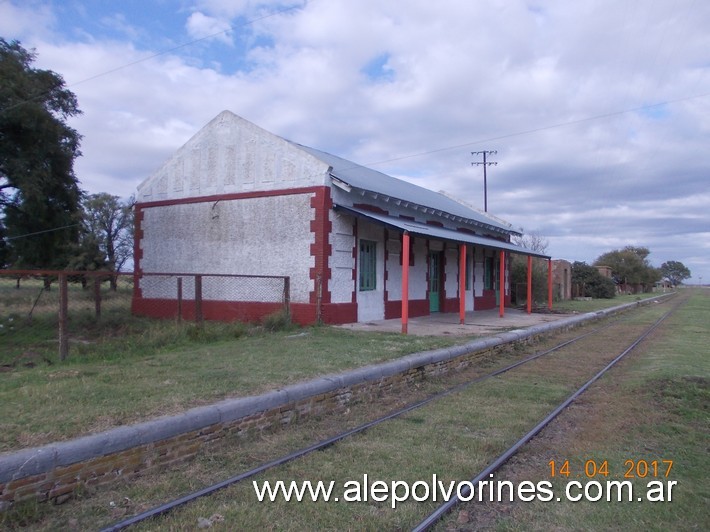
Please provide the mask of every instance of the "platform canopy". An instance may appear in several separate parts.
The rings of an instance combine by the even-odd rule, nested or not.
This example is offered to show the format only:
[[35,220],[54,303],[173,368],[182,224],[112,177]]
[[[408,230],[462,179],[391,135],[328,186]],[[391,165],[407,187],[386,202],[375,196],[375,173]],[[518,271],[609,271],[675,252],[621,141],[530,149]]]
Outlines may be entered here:
[[410,234],[435,239],[450,241],[501,250],[550,260],[550,256],[519,246],[493,238],[477,235],[413,221],[402,218],[394,217],[357,208],[335,205],[334,208],[338,211],[347,212],[353,215],[368,219],[373,222],[397,229]]

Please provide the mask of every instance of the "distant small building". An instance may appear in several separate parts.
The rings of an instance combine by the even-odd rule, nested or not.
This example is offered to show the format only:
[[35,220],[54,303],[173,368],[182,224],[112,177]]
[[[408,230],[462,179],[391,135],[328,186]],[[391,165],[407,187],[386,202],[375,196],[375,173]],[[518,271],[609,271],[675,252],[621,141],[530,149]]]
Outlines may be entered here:
[[553,290],[554,292],[553,297],[559,300],[568,300],[572,298],[572,286],[571,277],[572,265],[569,261],[562,259],[552,260],[552,274]]
[[657,281],[655,284],[654,291],[657,292],[666,292],[670,291],[674,288],[670,282],[670,281],[663,279],[665,280]]
[[600,266],[595,266],[601,275],[608,278],[612,278],[612,268],[608,266],[598,265]]

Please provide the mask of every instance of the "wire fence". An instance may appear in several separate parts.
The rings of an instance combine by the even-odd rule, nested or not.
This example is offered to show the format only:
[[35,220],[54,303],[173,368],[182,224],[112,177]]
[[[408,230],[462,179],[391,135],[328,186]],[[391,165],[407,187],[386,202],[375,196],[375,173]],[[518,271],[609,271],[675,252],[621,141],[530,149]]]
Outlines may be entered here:
[[275,313],[290,314],[290,277],[241,275],[155,273],[122,273],[63,271],[0,270],[0,370],[20,364],[33,365],[57,357],[64,361],[72,346],[95,343],[97,338],[126,334],[134,330],[145,330],[135,324],[170,319],[180,324],[184,321],[202,325],[205,320],[258,322]]
[[201,322],[205,319],[223,321],[257,321],[274,312],[282,311],[290,313],[290,277],[284,276],[155,273],[142,273],[135,276],[135,283],[132,310],[134,314],[148,317],[186,319]]

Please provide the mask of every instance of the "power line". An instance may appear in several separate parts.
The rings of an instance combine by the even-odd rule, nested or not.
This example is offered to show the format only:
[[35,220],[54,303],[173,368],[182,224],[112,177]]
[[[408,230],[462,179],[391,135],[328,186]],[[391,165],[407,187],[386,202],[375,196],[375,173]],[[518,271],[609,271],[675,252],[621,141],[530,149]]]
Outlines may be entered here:
[[37,235],[66,229],[80,226],[82,224],[73,224],[51,229],[44,230],[26,234],[10,237],[5,237],[5,240],[9,241],[12,240],[28,237]]

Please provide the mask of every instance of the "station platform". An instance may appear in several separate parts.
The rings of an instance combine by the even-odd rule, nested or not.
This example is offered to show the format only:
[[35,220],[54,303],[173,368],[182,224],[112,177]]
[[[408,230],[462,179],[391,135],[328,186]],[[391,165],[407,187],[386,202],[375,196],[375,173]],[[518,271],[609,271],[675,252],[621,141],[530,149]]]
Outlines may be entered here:
[[[533,312],[529,314],[524,310],[512,308],[506,308],[504,317],[500,317],[498,309],[474,311],[466,312],[464,325],[459,323],[460,319],[458,313],[435,313],[428,316],[409,318],[408,331],[409,335],[430,336],[454,335],[459,336],[484,336],[516,329],[522,329],[539,324],[558,320],[570,316],[570,314],[539,312]],[[394,319],[355,323],[339,325],[338,327],[358,331],[401,333],[401,321],[399,317]]]

